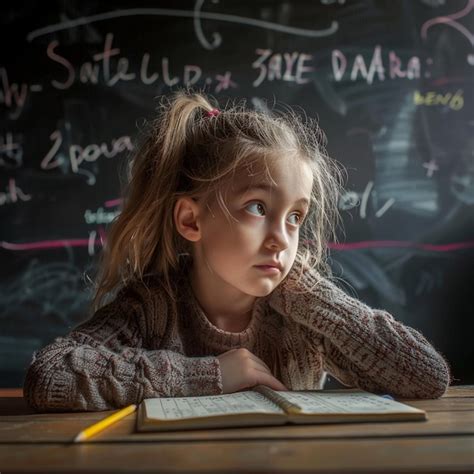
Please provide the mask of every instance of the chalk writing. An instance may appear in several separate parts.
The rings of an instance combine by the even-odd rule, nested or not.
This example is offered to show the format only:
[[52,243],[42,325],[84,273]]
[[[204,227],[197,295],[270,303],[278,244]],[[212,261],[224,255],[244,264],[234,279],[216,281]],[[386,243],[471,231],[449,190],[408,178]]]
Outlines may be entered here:
[[303,74],[314,70],[313,67],[305,65],[305,61],[312,61],[312,56],[307,54],[295,52],[291,53],[286,52],[282,54],[280,53],[274,53],[268,49],[256,49],[256,53],[260,56],[257,60],[252,63],[253,68],[259,70],[259,76],[253,82],[253,87],[258,87],[265,80],[272,81],[276,79],[301,84],[307,83],[311,79],[302,77]]
[[4,68],[0,68],[0,77],[1,81],[0,88],[0,103],[5,105],[8,111],[9,119],[16,120],[21,113],[26,101],[28,93],[28,83],[23,83],[19,84],[15,82],[10,83],[7,70]]
[[402,67],[402,61],[398,55],[393,51],[389,51],[388,56],[388,66],[382,55],[382,46],[375,46],[368,68],[363,54],[357,54],[353,60],[352,64],[352,68],[348,68],[349,60],[346,53],[345,55],[339,48],[332,51],[332,68],[334,79],[338,82],[346,78],[346,71],[350,70],[349,77],[350,81],[356,81],[360,78],[369,84],[373,83],[375,76],[380,81],[385,81],[386,77],[385,71],[388,67],[388,77],[391,79],[401,79],[405,78],[411,80],[420,78],[420,59],[416,56],[412,56],[407,62],[405,70]]
[[[183,84],[188,87],[194,85],[200,81],[204,81],[208,86],[214,84],[216,93],[237,86],[236,82],[231,80],[231,72],[227,70],[223,73],[216,73],[209,77],[204,78],[202,68],[196,64],[183,64],[181,77],[171,73],[170,59],[165,56],[160,58],[160,67],[159,71],[150,70],[151,56],[149,52],[141,53],[138,70],[131,70],[129,58],[121,54],[121,50],[113,45],[114,35],[107,32],[102,51],[93,54],[91,61],[85,61],[77,65],[61,51],[61,46],[58,40],[53,40],[47,45],[46,54],[53,67],[53,77],[50,81],[50,85],[57,90],[65,91],[70,89],[76,84],[100,85],[104,84],[108,87],[115,87],[118,83],[134,81],[147,86],[162,87],[160,86],[172,87],[178,84]],[[11,119],[17,119],[29,100],[29,93],[42,91],[44,87],[40,84],[30,85],[26,83],[9,83],[7,69],[0,67],[0,103],[4,103],[9,110]]]
[[18,168],[22,166],[23,160],[23,148],[21,143],[17,140],[15,140],[13,134],[10,132],[8,132],[4,135],[0,135],[0,167],[9,168]]
[[87,224],[107,224],[111,222],[114,218],[120,214],[120,210],[110,211],[106,211],[100,206],[95,212],[89,209],[86,210],[84,214],[84,218]]
[[[360,205],[359,213],[361,218],[363,219],[367,217],[367,207],[369,198],[371,193],[377,193],[373,189],[374,185],[373,181],[369,181],[362,193],[359,193],[355,191],[347,191],[342,194],[339,201],[339,209],[344,210],[349,210]],[[383,216],[391,206],[395,203],[395,199],[390,198],[377,210],[375,212],[375,217],[379,218]]]
[[103,156],[107,158],[111,158],[122,152],[133,150],[133,145],[129,136],[123,136],[116,139],[112,139],[110,146],[104,142],[100,144],[91,143],[84,147],[77,144],[69,144],[66,158],[60,154],[60,150],[63,143],[63,138],[62,134],[59,130],[55,130],[50,136],[52,143],[51,147],[42,160],[40,167],[45,170],[51,170],[60,167],[64,171],[70,170],[73,173],[80,173],[88,175],[88,184],[93,185],[96,181],[94,176],[87,170],[83,170],[79,167],[85,162],[94,162]]
[[441,105],[446,106],[453,110],[461,110],[464,106],[463,90],[459,89],[454,93],[449,92],[443,94],[432,91],[426,92],[424,94],[418,91],[415,91],[413,100],[416,105],[432,106]]
[[5,192],[0,192],[0,206],[7,204],[16,203],[19,201],[28,201],[32,198],[31,194],[25,194],[19,186],[18,187],[14,178],[10,178]]
[[[210,50],[218,48],[222,43],[222,36],[218,33],[213,31],[213,42],[211,43],[206,39],[202,29],[201,20],[203,19],[249,26],[296,36],[312,38],[334,35],[339,27],[338,21],[332,21],[327,28],[318,30],[301,28],[237,15],[202,11],[204,0],[197,0],[193,10],[185,10],[158,8],[139,8],[116,10],[89,16],[82,17],[78,20],[63,21],[54,25],[48,25],[33,31],[27,35],[27,40],[31,41],[41,36],[96,22],[117,18],[135,16],[159,16],[191,18],[196,36],[203,47]],[[335,3],[331,0],[321,0],[322,5]],[[338,0],[338,3],[344,3],[345,0]]]

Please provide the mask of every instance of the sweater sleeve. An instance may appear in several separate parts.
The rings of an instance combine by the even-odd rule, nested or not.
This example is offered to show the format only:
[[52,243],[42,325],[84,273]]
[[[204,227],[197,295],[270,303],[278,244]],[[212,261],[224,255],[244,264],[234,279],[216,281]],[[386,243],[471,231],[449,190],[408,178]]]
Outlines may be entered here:
[[300,284],[291,271],[285,281],[269,295],[269,305],[286,317],[290,317],[314,335],[315,344],[324,351],[324,369],[346,386],[354,386],[367,391],[377,393],[384,392],[400,398],[438,398],[443,395],[452,380],[450,367],[447,362],[418,331],[397,321],[385,310],[371,308],[362,302],[349,296],[334,284],[310,268],[304,272]]
[[144,398],[207,395],[222,394],[222,382],[219,363],[217,357],[187,357],[171,350],[148,350],[143,347],[144,333],[151,332],[157,348],[165,329],[167,312],[164,308],[156,308],[157,302],[146,298],[141,291],[121,291],[114,301],[96,311],[90,319],[82,323],[65,336],[56,338],[52,343],[33,354],[33,359],[27,371],[24,383],[24,395],[28,405],[37,411],[90,411],[109,410],[140,402]]

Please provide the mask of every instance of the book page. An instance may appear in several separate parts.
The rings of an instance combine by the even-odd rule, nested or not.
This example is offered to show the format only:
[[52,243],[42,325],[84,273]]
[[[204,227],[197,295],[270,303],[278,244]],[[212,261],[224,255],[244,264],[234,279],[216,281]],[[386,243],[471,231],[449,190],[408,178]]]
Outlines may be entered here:
[[277,393],[281,395],[292,403],[298,405],[302,409],[301,413],[311,414],[338,413],[399,413],[420,412],[416,408],[367,392],[359,392],[339,393],[328,391],[296,391],[292,392],[278,391]]
[[184,397],[162,398],[152,398],[144,400],[148,418],[170,420],[236,414],[251,413],[285,414],[285,412],[270,400],[259,393],[250,391],[227,394],[208,396]]

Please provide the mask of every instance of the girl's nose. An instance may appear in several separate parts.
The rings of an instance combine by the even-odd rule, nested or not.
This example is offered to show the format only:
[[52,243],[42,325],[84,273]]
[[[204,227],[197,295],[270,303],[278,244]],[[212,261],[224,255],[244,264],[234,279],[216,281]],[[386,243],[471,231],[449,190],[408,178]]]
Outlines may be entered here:
[[276,229],[273,227],[270,231],[267,240],[267,246],[273,250],[284,250],[289,247],[288,237],[285,231],[280,229]]

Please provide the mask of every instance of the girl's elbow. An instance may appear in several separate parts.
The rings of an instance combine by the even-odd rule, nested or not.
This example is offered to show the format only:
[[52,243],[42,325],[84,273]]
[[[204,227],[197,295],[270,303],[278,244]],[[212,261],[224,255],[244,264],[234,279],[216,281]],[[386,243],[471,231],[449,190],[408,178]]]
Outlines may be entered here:
[[439,353],[439,370],[437,378],[438,386],[434,393],[434,398],[439,398],[443,396],[447,391],[449,387],[453,381],[453,376],[451,367],[447,360]]
[[433,399],[438,399],[445,395],[452,381],[451,371],[449,366],[443,358],[436,374],[425,382],[425,390],[416,398]]
[[26,403],[29,408],[36,412],[45,412],[49,411],[48,397],[45,394],[45,387],[47,386],[44,375],[33,363],[28,369],[23,384],[23,396]]
[[38,413],[47,412],[64,412],[74,410],[75,401],[70,399],[70,389],[72,380],[67,373],[53,370],[48,370],[43,366],[32,363],[26,374],[23,386],[23,393],[24,399],[29,408]]
[[445,395],[449,386],[449,382],[445,384],[441,384],[438,389],[433,392],[432,396],[431,396],[427,398],[438,399]]
[[433,393],[433,396],[429,398],[441,398],[447,391],[453,380],[451,370],[447,362],[443,360],[443,365],[441,366],[439,375],[437,379],[437,386]]

